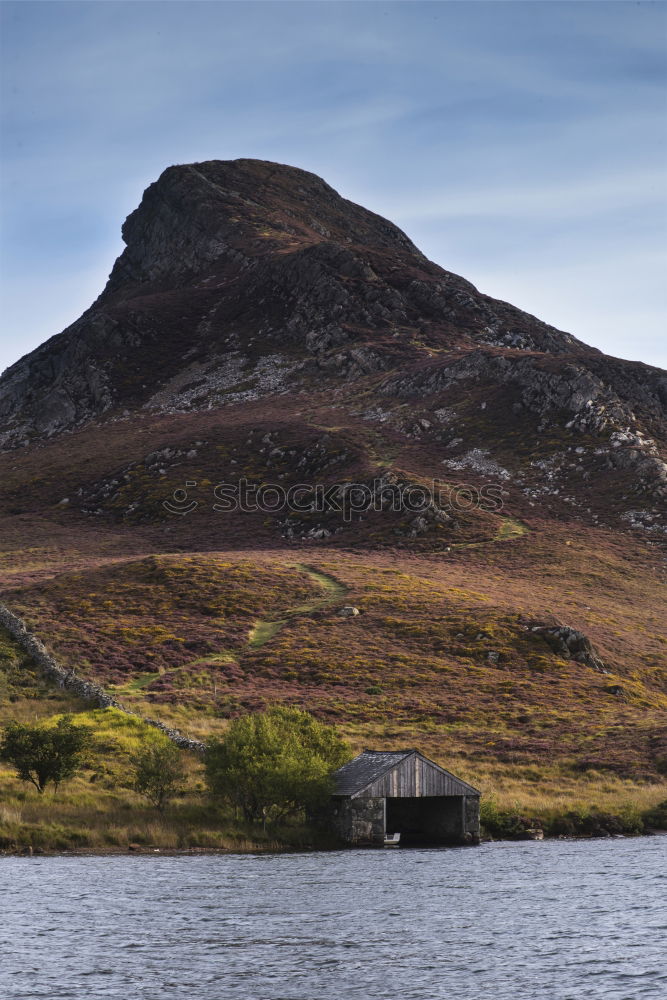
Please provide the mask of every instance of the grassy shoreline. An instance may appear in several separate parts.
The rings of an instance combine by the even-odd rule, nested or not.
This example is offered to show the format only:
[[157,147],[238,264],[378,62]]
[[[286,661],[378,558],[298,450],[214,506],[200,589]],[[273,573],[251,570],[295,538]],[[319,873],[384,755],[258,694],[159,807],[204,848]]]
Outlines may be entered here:
[[[366,845],[351,847],[345,844],[321,845],[306,844],[299,846],[278,843],[268,844],[250,844],[246,847],[202,847],[180,848],[148,846],[109,847],[104,849],[79,847],[70,849],[44,848],[31,848],[27,845],[0,849],[0,857],[124,857],[131,856],[154,857],[197,857],[223,855],[242,856],[258,854],[274,854],[327,853],[343,850],[384,850],[385,848]],[[648,829],[642,832],[545,836],[541,843],[556,841],[583,841],[617,839],[636,839],[644,837],[667,836],[667,829]],[[525,837],[498,837],[484,836],[481,840],[482,844],[496,843],[525,842],[533,839]],[[442,849],[468,848],[472,845],[443,845]],[[403,846],[403,850],[419,849],[418,845],[409,847]]]
[[[201,756],[183,751],[187,777],[184,788],[161,814],[134,790],[130,760],[153,730],[143,722],[114,709],[78,711],[75,718],[95,731],[96,751],[87,768],[55,792],[48,790],[41,796],[31,785],[18,780],[9,765],[0,765],[0,852],[42,851],[46,852],[79,851],[123,853],[129,850],[190,851],[208,850],[241,853],[264,851],[331,849],[341,846],[321,832],[300,824],[262,830],[241,821],[228,806],[209,801]],[[494,839],[525,839],[528,830],[541,829],[545,837],[574,836],[637,835],[667,828],[667,781],[640,781],[594,771],[580,773],[567,764],[550,762],[527,766],[491,760],[472,762],[455,754],[445,763],[482,792],[482,833]],[[53,692],[53,702],[40,702],[51,720],[47,706],[62,712],[61,693]]]
[[[325,832],[298,823],[264,829],[240,821],[229,807],[213,804],[205,797],[200,762],[191,758],[188,786],[162,814],[145,802],[127,784],[119,785],[110,777],[100,779],[96,771],[80,775],[54,794],[48,791],[42,795],[18,782],[7,769],[0,770],[0,854],[43,853],[78,853],[109,854],[167,852],[194,854],[203,852],[236,853],[330,850],[344,847]],[[630,794],[618,797],[615,808],[601,808],[592,801],[570,800],[564,808],[555,795],[544,797],[542,808],[535,810],[518,807],[518,802],[499,799],[490,794],[482,799],[482,838],[502,841],[531,839],[530,831],[541,830],[545,839],[648,835],[667,830],[667,788],[661,785],[643,789],[640,797]]]

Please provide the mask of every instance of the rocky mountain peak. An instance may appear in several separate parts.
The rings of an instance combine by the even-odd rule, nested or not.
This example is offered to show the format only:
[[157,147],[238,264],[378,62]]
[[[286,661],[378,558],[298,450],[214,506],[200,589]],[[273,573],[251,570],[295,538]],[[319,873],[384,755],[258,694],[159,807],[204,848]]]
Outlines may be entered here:
[[342,197],[320,177],[304,170],[266,161],[242,159],[230,161],[213,161],[169,167],[145,192],[140,204],[123,225],[122,234],[127,247],[114,266],[108,292],[147,282],[181,281],[220,260],[254,259],[271,253],[292,252],[327,242],[407,251],[419,256],[417,249],[397,226]]

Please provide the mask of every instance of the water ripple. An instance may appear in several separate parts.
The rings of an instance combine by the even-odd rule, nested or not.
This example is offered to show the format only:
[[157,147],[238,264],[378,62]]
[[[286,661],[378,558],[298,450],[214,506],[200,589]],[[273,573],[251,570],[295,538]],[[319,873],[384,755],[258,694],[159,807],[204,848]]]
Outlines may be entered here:
[[0,858],[0,997],[4,1000],[208,1000],[470,1000],[663,1000],[667,984],[661,952],[665,921],[662,884],[667,837],[628,840],[497,844],[467,850],[371,851],[265,856]]

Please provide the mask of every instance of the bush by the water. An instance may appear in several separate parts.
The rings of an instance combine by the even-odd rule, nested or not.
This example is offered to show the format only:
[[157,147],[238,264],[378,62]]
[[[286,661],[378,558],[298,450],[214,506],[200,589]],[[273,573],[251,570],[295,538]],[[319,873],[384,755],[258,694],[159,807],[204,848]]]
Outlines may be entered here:
[[332,772],[352,757],[350,749],[333,728],[319,722],[310,714],[295,708],[282,707],[241,717],[232,721],[224,739],[210,743],[206,758],[206,772],[209,789],[214,797],[228,801],[242,810],[245,819],[251,822],[277,822],[318,807],[328,798],[332,789]]
[[643,822],[646,829],[667,830],[667,800],[663,800],[654,807],[645,811],[642,815]]
[[642,811],[631,806],[624,806],[617,814],[593,808],[575,808],[562,812],[549,811],[539,816],[532,816],[500,808],[491,796],[482,800],[480,814],[483,835],[499,839],[526,839],[529,830],[542,830],[546,837],[601,837],[613,835],[638,835],[654,829],[667,829],[667,800],[652,809]]

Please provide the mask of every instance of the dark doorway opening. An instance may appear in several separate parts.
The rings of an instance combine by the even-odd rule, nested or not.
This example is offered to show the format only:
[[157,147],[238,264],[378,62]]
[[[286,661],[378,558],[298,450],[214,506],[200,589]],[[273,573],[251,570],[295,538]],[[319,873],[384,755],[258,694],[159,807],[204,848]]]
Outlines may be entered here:
[[457,842],[461,840],[463,832],[463,800],[461,796],[435,797],[408,797],[386,798],[386,834],[401,833],[401,844],[437,844]]

